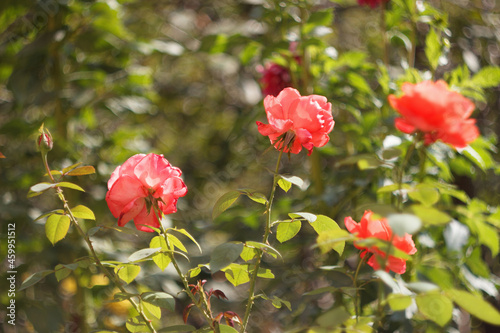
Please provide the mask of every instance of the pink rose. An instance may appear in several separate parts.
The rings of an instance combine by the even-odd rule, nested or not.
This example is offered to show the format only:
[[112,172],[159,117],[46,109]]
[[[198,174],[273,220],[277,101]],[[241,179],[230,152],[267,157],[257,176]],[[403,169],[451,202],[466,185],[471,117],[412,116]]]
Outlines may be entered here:
[[391,105],[402,117],[395,120],[395,124],[396,128],[405,133],[423,132],[424,136],[425,144],[431,144],[436,141],[440,140],[457,148],[464,148],[469,143],[475,140],[479,135],[479,130],[475,124],[476,120],[469,118],[476,106],[468,99],[457,92],[450,90],[445,82],[441,80],[436,82],[426,81],[415,84],[409,83],[404,83],[402,87],[403,95],[399,97],[391,95],[388,98]]
[[327,102],[326,97],[318,95],[302,96],[296,89],[290,88],[286,88],[281,91],[277,97],[269,95],[264,99],[264,105],[269,124],[264,124],[261,122],[257,121],[258,129],[261,134],[269,137],[272,144],[279,150],[284,152],[299,153],[304,146],[309,152],[309,156],[312,152],[313,147],[323,147],[329,140],[329,134],[332,130],[334,126],[334,122],[331,110],[331,104]]
[[[354,234],[360,239],[375,238],[388,242],[392,239],[392,243],[394,247],[410,255],[416,253],[417,250],[410,234],[406,234],[402,237],[392,233],[392,230],[385,218],[379,219],[372,219],[372,211],[365,211],[364,215],[359,223],[355,222],[351,217],[346,217],[344,221],[346,227],[348,231]],[[380,262],[386,261],[387,254],[382,250],[375,246],[366,247],[355,245],[355,247],[364,251],[360,255],[362,259],[368,254],[372,254],[367,263],[376,270],[381,269]],[[391,270],[396,273],[403,274],[406,270],[406,260],[389,255],[385,268],[387,272]]]
[[106,195],[106,200],[109,208],[114,217],[118,218],[118,226],[124,226],[128,221],[133,220],[137,229],[141,231],[154,232],[143,225],[147,225],[158,228],[160,226],[158,214],[170,214],[176,212],[176,206],[178,198],[184,196],[187,192],[187,188],[183,181],[180,177],[182,173],[180,169],[172,166],[162,155],[152,154],[139,154],[131,157],[122,165],[117,167],[112,174],[108,182],[108,191]]

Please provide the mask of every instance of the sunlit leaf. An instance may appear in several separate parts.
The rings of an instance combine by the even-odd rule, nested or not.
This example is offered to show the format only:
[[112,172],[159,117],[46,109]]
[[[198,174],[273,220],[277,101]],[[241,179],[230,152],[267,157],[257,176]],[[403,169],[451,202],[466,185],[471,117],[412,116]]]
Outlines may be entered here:
[[493,325],[500,325],[500,313],[497,309],[487,302],[481,297],[470,293],[465,291],[454,289],[450,289],[445,292],[447,296],[451,298],[455,303],[474,316],[485,322],[489,323]]
[[293,219],[298,218],[303,218],[309,222],[312,223],[316,221],[317,220],[317,216],[313,214],[309,213],[301,212],[294,212],[296,213],[291,213],[287,214]]
[[119,278],[128,284],[132,282],[137,276],[140,272],[141,269],[140,266],[133,264],[122,264],[117,266],[116,266],[114,270],[115,272],[119,277]]
[[168,230],[171,230],[180,233],[186,236],[192,241],[195,243],[198,248],[201,254],[202,250],[201,247],[194,237],[187,231],[184,229],[180,229],[172,228]]
[[278,225],[276,233],[276,237],[278,241],[282,243],[294,237],[300,230],[302,224],[301,221],[295,220],[297,221],[287,222],[283,222]]
[[275,258],[280,257],[282,257],[278,250],[277,250],[271,246],[266,244],[252,241],[247,241],[245,244],[248,246],[256,248],[262,250],[266,253],[270,255]]
[[449,298],[442,294],[435,292],[427,293],[416,295],[416,301],[419,311],[427,318],[433,321],[439,325],[439,326],[443,327],[451,320],[452,316],[453,305]]
[[222,269],[225,273],[225,276],[227,280],[235,286],[237,286],[246,283],[250,281],[250,279],[247,266],[242,265],[238,264],[232,263],[230,265]]
[[131,262],[139,261],[150,257],[161,250],[162,250],[162,247],[158,247],[154,248],[148,248],[139,250],[133,253],[128,257],[128,261]]
[[389,294],[387,298],[387,302],[393,311],[401,311],[405,309],[411,305],[412,301],[412,297],[407,295],[397,294]]
[[69,229],[70,223],[70,218],[66,215],[51,214],[48,218],[45,225],[45,232],[48,239],[53,245],[65,237]]
[[68,188],[84,192],[86,191],[81,187],[75,184],[68,182],[61,182],[54,184],[55,186]]
[[425,53],[431,67],[431,68],[435,70],[437,68],[442,51],[441,50],[441,44],[440,39],[434,28],[430,28],[428,33],[426,37],[425,46]]
[[92,210],[87,207],[82,205],[79,205],[70,209],[74,217],[79,218],[86,219],[95,220],[95,216]]
[[85,175],[94,174],[95,172],[95,168],[92,166],[81,166],[83,167],[79,167],[67,173],[67,175],[72,176],[81,176]]
[[159,319],[161,319],[161,311],[160,307],[157,306],[147,302],[143,302],[142,305],[147,311],[155,317]]

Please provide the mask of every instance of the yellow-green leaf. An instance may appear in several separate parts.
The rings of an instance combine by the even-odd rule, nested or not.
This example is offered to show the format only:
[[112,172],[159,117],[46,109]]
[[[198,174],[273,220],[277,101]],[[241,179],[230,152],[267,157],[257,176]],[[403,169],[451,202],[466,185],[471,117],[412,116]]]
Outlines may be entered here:
[[45,231],[46,235],[49,240],[53,245],[65,237],[68,231],[70,224],[70,220],[68,216],[64,215],[53,214],[48,217],[45,226]]
[[82,205],[79,205],[70,209],[74,217],[79,218],[86,219],[95,220],[95,216],[92,210],[87,207]]
[[128,284],[132,282],[137,276],[141,270],[140,266],[132,264],[122,264],[124,265],[119,265],[115,267],[115,272],[119,277],[122,280]]
[[297,221],[287,222],[283,222],[279,224],[277,228],[276,235],[277,240],[281,242],[282,243],[292,238],[300,231],[301,227],[301,221],[295,220]]

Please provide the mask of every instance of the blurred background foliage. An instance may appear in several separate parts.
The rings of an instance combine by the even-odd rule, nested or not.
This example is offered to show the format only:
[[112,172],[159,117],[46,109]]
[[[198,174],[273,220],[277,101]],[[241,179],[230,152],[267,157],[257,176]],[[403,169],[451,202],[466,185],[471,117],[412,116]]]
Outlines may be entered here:
[[[5,244],[7,223],[16,223],[16,261],[19,281],[34,273],[86,255],[85,248],[75,232],[53,247],[44,236],[44,220],[32,222],[40,213],[60,207],[50,194],[26,200],[29,187],[43,179],[43,167],[34,143],[41,123],[51,130],[55,144],[48,158],[54,170],[80,161],[96,167],[98,173],[75,181],[88,191],[83,194],[66,191],[72,206],[81,203],[95,210],[98,225],[114,226],[116,222],[105,204],[106,183],[113,169],[135,153],[162,153],[172,164],[182,169],[189,191],[167,223],[188,229],[202,243],[203,255],[190,248],[191,263],[185,262],[185,269],[207,261],[212,247],[228,240],[259,240],[263,231],[262,210],[249,200],[244,200],[213,222],[210,212],[216,199],[228,190],[246,187],[268,194],[277,153],[257,131],[255,120],[264,120],[259,66],[272,62],[289,68],[293,84],[303,94],[324,94],[333,105],[335,124],[330,143],[307,158],[305,152],[285,160],[282,171],[305,179],[307,187],[304,192],[294,187],[286,196],[280,191],[274,211],[277,217],[296,210],[328,215],[341,224],[346,215],[358,220],[366,208],[384,214],[394,210],[392,195],[376,191],[394,177],[389,147],[394,143],[406,150],[410,141],[394,129],[395,112],[388,106],[387,95],[398,92],[401,82],[444,78],[476,103],[475,117],[483,137],[475,142],[472,152],[458,153],[443,144],[432,145],[425,167],[429,175],[424,181],[442,186],[439,209],[450,214],[458,225],[434,223],[418,239],[420,271],[409,270],[406,280],[423,279],[441,285],[465,286],[480,293],[498,307],[498,239],[500,191],[497,140],[500,130],[498,73],[493,71],[472,78],[484,68],[500,64],[500,2],[493,0],[428,1],[390,0],[385,15],[387,38],[380,31],[380,10],[360,6],[353,0],[334,1],[198,0],[176,1],[159,0],[3,0],[0,4],[0,150],[6,158],[0,160],[1,190],[0,194],[1,244]],[[79,270],[58,283],[54,276],[16,295],[18,332],[88,332],[99,326],[123,332],[129,308],[121,303],[106,303],[113,293],[108,281],[91,271]],[[315,237],[311,228],[304,227],[299,237],[285,244],[273,243],[286,257],[273,263],[277,278],[258,287],[292,303],[292,313],[260,300],[251,321],[253,332],[275,332],[310,327],[322,312],[343,303],[342,292],[302,297],[303,292],[341,282],[347,276],[334,270],[319,270],[320,266],[337,264],[337,254],[322,254],[312,247]],[[131,235],[106,228],[92,238],[102,257],[125,259],[134,250],[148,246],[151,234]],[[182,322],[181,313],[188,300],[177,294],[182,288],[171,271],[160,272],[154,265],[145,264],[137,281],[155,290],[164,290],[178,297],[178,316],[169,315],[169,325]],[[247,286],[232,287],[221,274],[201,276],[225,292],[230,301],[216,303],[217,308],[241,313]],[[410,331],[439,330],[439,326],[418,315],[412,323],[397,313],[385,329]],[[458,313],[452,326],[464,332],[460,325],[472,325],[478,331],[488,331],[488,326]],[[419,177],[418,160],[411,160],[407,182]],[[366,304],[375,298],[368,287],[362,301]],[[357,252],[347,252],[342,259],[355,260]],[[192,325],[200,325],[202,319],[193,312]],[[0,290],[7,290],[6,278],[1,277]],[[9,302],[6,293],[0,294],[2,304]],[[6,254],[6,246],[0,246],[1,258]],[[384,38],[388,39],[388,52],[384,50]],[[459,268],[466,263],[468,275]],[[87,228],[95,226],[92,221],[85,222]],[[474,200],[463,200],[464,192]],[[456,186],[453,193],[446,183]],[[452,246],[458,239],[463,246]]]

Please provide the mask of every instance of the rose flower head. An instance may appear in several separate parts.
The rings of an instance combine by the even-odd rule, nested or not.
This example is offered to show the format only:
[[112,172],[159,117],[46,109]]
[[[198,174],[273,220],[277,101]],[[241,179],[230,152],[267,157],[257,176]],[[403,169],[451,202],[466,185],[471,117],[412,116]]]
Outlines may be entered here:
[[118,218],[118,226],[124,226],[128,221],[133,220],[137,229],[141,231],[152,232],[154,231],[144,225],[160,228],[159,216],[161,213],[170,214],[178,211],[176,206],[178,198],[184,196],[187,192],[187,188],[180,176],[182,173],[180,169],[172,166],[162,155],[152,154],[138,154],[131,157],[123,164],[115,169],[108,182],[108,191],[106,195],[106,200],[109,208],[114,217]]
[[384,1],[384,2],[388,2],[390,0],[358,0],[358,4],[361,5],[366,5],[372,7],[370,8],[375,8],[379,5]]
[[264,96],[270,95],[277,96],[283,89],[292,85],[292,82],[290,70],[288,68],[275,63],[268,63],[264,66],[257,67],[257,71],[263,75],[260,80],[262,87],[262,92]]
[[410,134],[416,132],[420,132],[424,134],[424,142],[428,145],[440,140],[457,148],[463,148],[476,139],[479,135],[479,131],[475,123],[475,119],[469,119],[475,107],[472,101],[463,96],[457,92],[450,90],[445,82],[441,80],[436,82],[426,81],[415,84],[409,83],[404,83],[402,87],[403,94],[399,98],[391,94],[388,98],[391,105],[402,116],[394,121],[396,128],[405,133]]
[[292,88],[285,88],[276,97],[269,95],[264,99],[264,105],[269,124],[264,124],[261,122],[257,121],[258,130],[263,136],[268,136],[272,144],[279,150],[284,152],[299,153],[304,146],[311,155],[313,147],[323,147],[329,140],[329,133],[333,130],[334,122],[331,110],[331,105],[324,96],[317,95],[301,96],[297,90]]
[[[346,217],[344,221],[346,227],[349,232],[356,235],[359,239],[376,238],[388,242],[392,240],[392,246],[410,255],[416,253],[416,248],[411,235],[407,234],[401,237],[393,233],[391,228],[385,218],[378,219],[374,219],[372,211],[365,211],[364,215],[359,223],[355,222],[351,217]],[[406,270],[406,260],[389,255],[389,259],[386,259],[387,255],[384,251],[386,249],[381,249],[376,246],[359,246],[354,243],[355,247],[363,251],[360,255],[362,259],[367,255],[372,254],[367,263],[376,270],[381,269],[381,263],[387,260],[385,267],[386,272],[390,270],[399,274],[403,274]]]

